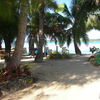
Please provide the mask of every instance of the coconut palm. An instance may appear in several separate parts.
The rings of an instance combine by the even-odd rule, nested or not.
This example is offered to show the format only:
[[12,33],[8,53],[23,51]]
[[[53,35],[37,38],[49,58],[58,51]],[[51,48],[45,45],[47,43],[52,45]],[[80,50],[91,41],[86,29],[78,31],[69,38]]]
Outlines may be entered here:
[[71,7],[71,12],[69,11],[67,5],[64,4],[64,8],[63,12],[68,20],[68,17],[71,23],[70,22],[69,27],[66,31],[66,35],[67,45],[69,46],[72,40],[74,43],[74,45],[76,54],[81,54],[81,52],[78,46],[79,45],[81,44],[81,38],[87,45],[88,39],[86,32],[85,23],[85,22],[83,18],[80,18],[79,13],[78,15],[79,10],[78,6],[79,2],[77,5],[77,2],[73,2],[72,9]]
[[45,15],[45,10],[46,12],[48,8],[52,8],[50,9],[54,8],[52,9],[57,8],[56,2],[53,0],[38,0],[36,1],[32,1],[34,5],[33,6],[35,5],[35,8],[38,8],[34,10],[34,12],[38,12],[39,16],[39,26],[38,35],[37,33],[38,40],[37,44],[38,52],[35,59],[36,62],[41,62],[43,59],[43,52],[42,48],[43,50],[44,40],[44,29],[43,31],[44,27],[44,23]]
[[[15,38],[16,36],[17,38],[18,26],[18,19],[16,19],[16,20],[12,22],[10,21],[2,21],[4,20],[0,21],[1,22],[0,27],[1,31],[0,29],[1,36],[5,43],[5,54],[9,56],[10,56],[11,46],[11,44]],[[14,18],[15,20],[15,17]]]
[[69,46],[72,40],[74,43],[74,45],[76,54],[81,54],[81,52],[79,48],[79,44],[80,46],[81,44],[82,39],[84,43],[87,44],[88,44],[88,40],[89,40],[87,35],[86,33],[87,29],[86,31],[87,27],[86,29],[86,23],[88,16],[88,15],[91,11],[95,11],[98,7],[96,0],[72,0],[71,9],[69,10],[67,6],[67,5],[64,4],[63,14],[64,13],[67,19],[68,17],[70,21],[71,22],[68,28],[67,29],[66,33],[67,45]]
[[[70,23],[70,20],[63,16],[57,13],[55,13],[45,12],[44,27],[44,34],[43,34],[45,43],[46,43],[46,37],[48,37],[52,40],[56,42],[54,43],[59,43],[60,47],[61,46],[67,41],[65,41],[66,37],[65,38],[66,33],[65,35],[65,30],[66,26]],[[32,23],[31,26],[29,24],[28,28],[30,31],[29,40],[31,40],[29,44],[30,44],[31,49],[30,51],[34,50],[34,43],[37,44],[38,42],[38,37],[39,23],[39,19],[38,21],[39,17],[39,14],[37,13],[35,13],[33,17],[33,23],[32,21],[33,25]],[[45,44],[44,45],[45,47]]]
[[18,22],[18,14],[16,10],[15,11],[16,7],[15,3],[17,3],[13,0],[8,0],[6,1],[0,1],[0,37],[4,40],[5,44],[5,54],[9,56],[10,56],[11,44],[16,36],[17,36],[17,32],[18,28],[17,30]]
[[28,34],[29,48],[29,54],[33,53],[31,52],[34,51],[34,44],[37,44],[38,40],[37,41],[37,36],[39,29],[39,13],[38,12],[34,12],[33,15],[30,15],[31,18],[29,20],[29,25],[27,27]]
[[16,41],[15,50],[12,58],[14,59],[10,62],[11,66],[13,66],[18,67],[20,64],[20,62],[22,54],[25,37],[25,34],[27,25],[27,21],[28,7],[29,1],[27,0],[20,0],[20,10],[19,21],[18,32],[18,36]]
[[45,28],[44,29],[45,34],[51,39],[52,42],[52,40],[55,41],[56,45],[58,42],[60,46],[63,46],[66,41],[66,25],[67,27],[70,23],[70,20],[63,16],[57,13],[52,13],[52,14],[48,12],[47,14],[46,12],[46,18],[45,16],[46,19],[44,25]]
[[18,33],[16,43],[14,52],[12,57],[8,58],[6,64],[6,69],[5,67],[6,71],[5,69],[6,73],[5,76],[6,76],[8,80],[9,78],[13,77],[13,72],[16,72],[14,73],[18,75],[19,73],[20,75],[20,62],[22,54],[23,47],[24,43],[25,35],[27,23],[27,19],[28,9],[28,0],[18,0],[20,1],[15,3],[19,3],[20,5],[18,12],[19,12],[19,16],[18,27]]
[[43,32],[44,20],[44,9],[45,5],[44,4],[44,0],[40,0],[39,14],[39,28],[38,39],[39,39],[37,47],[38,47],[38,52],[35,59],[36,62],[41,62],[43,59],[43,53],[42,48],[43,50],[43,43],[44,45],[43,41],[44,43],[43,38],[43,34],[44,30]]

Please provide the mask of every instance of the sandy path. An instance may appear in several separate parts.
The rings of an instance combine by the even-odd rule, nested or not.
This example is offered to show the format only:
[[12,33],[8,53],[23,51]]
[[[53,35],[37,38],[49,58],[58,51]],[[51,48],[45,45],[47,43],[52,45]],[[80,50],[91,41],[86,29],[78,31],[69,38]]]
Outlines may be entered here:
[[87,56],[77,56],[72,59],[68,60],[53,60],[47,61],[41,64],[37,64],[37,68],[33,70],[34,75],[39,77],[40,81],[32,86],[23,90],[18,91],[0,100],[100,100],[99,95],[100,97],[100,68],[97,68],[91,65],[87,62]]

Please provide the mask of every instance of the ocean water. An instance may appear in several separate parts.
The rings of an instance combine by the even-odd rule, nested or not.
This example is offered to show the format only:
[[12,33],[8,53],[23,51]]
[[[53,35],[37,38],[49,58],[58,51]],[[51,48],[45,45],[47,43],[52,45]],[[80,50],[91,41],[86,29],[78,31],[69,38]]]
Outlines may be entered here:
[[[82,54],[91,54],[90,50],[90,46],[91,47],[95,46],[96,48],[100,48],[100,42],[98,42],[92,41],[94,42],[89,42],[88,45],[86,45],[82,42],[81,46],[79,46],[80,50],[81,50]],[[56,51],[56,46],[58,46],[58,51],[61,52],[62,48],[58,45],[59,44],[55,45],[55,42],[47,42],[46,48],[47,46],[48,48],[54,50],[52,51]],[[75,54],[74,45],[72,42],[69,47],[68,47],[66,43],[65,43],[63,47],[67,47],[65,48],[69,50],[69,53],[74,54]],[[27,41],[24,45],[25,48],[27,48],[27,53],[28,51],[28,44]]]
[[[100,42],[94,41],[93,42],[89,42],[88,45],[86,45],[82,42],[80,47],[79,45],[80,51],[81,49],[82,54],[91,54],[90,50],[88,49],[91,47],[95,46],[96,48],[100,48]],[[55,45],[55,42],[47,42],[46,48],[47,46],[48,48],[53,50],[54,52],[56,50],[56,46],[58,46],[58,51],[61,52],[62,48],[58,45],[59,44]],[[66,42],[63,47],[67,47],[65,48],[69,50],[69,53],[74,54],[75,54],[74,48],[74,44],[72,42],[68,48]],[[28,54],[29,50],[28,51],[29,46],[27,40],[24,44],[24,48],[26,48]],[[5,46],[3,42],[2,46],[4,49]],[[12,49],[14,47],[13,43],[12,45]]]
[[[96,48],[100,48],[100,42],[96,42],[92,41],[94,42],[89,42],[88,45],[86,45],[82,42],[80,47],[79,45],[80,51],[81,49],[82,54],[91,54],[90,50],[90,46],[91,47],[95,46]],[[63,47],[67,47],[65,48],[69,50],[69,53],[75,54],[74,45],[72,42],[69,47],[68,47],[66,43],[65,43]],[[47,45],[50,49],[55,50],[56,50],[56,46],[54,42],[48,42]],[[58,51],[61,51],[63,49],[58,45],[57,44],[58,48]]]

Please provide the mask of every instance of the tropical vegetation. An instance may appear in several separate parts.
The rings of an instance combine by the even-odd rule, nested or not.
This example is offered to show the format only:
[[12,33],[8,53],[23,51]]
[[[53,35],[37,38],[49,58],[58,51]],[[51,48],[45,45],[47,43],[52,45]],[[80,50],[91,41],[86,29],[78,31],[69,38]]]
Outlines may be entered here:
[[[37,62],[42,62],[43,60],[43,46],[45,46],[46,40],[47,37],[51,38],[50,39],[55,41],[55,43],[59,42],[59,45],[62,46],[66,41],[68,46],[69,46],[72,40],[74,43],[75,50],[76,54],[81,54],[81,52],[79,48],[79,45],[81,45],[81,41],[85,41],[83,42],[87,44],[88,42],[88,37],[86,33],[86,31],[92,28],[93,27],[99,29],[100,25],[99,23],[100,15],[96,16],[95,12],[99,12],[100,10],[100,4],[99,0],[72,0],[72,2],[71,9],[69,9],[65,3],[63,7],[61,7],[59,11],[59,7],[57,4],[54,0],[5,0],[1,0],[0,3],[0,43],[3,39],[5,43],[5,50],[6,54],[5,61],[5,67],[1,76],[7,80],[13,78],[21,76],[24,72],[23,71],[20,67],[21,63],[21,59],[24,43],[25,38],[26,34],[30,35],[29,42],[30,45],[32,45],[33,47],[32,49],[30,46],[31,51],[34,49],[34,46],[35,42],[37,46],[38,52],[35,58],[36,63]],[[10,55],[11,51],[11,44],[15,39],[15,47],[13,55]],[[91,22],[91,14],[94,17]],[[62,10],[63,15],[60,13]],[[31,44],[32,42],[34,42],[33,44]]]

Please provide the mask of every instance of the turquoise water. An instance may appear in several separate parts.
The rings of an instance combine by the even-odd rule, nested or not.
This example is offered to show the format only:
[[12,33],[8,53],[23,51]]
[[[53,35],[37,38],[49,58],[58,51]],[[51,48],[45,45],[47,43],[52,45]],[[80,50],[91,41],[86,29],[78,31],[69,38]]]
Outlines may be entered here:
[[[94,42],[89,42],[88,46],[87,44],[86,46],[83,42],[80,47],[79,47],[82,53],[85,54],[91,54],[91,51],[90,53],[89,48],[94,46],[98,48],[100,48],[100,42],[92,41]],[[66,44],[66,42],[63,47],[66,47],[69,51],[69,53],[73,53],[74,54],[75,53],[74,48],[74,44],[72,42],[71,44],[68,48]],[[56,46],[54,42],[48,42],[46,46],[50,49],[54,50],[55,51],[56,50]],[[24,46],[27,50],[27,54],[29,50],[28,49],[29,45],[28,47],[28,42],[25,42]],[[61,52],[62,48],[58,46],[60,45],[57,44],[58,48],[58,51]],[[3,42],[2,47],[4,48],[5,47]],[[13,45],[13,47],[14,47],[14,46]]]
[[[81,49],[82,54],[91,54],[91,51],[90,53],[89,48],[94,46],[98,48],[100,48],[100,42],[96,42],[92,41],[94,42],[89,42],[88,46],[87,44],[86,46],[83,42],[81,45],[80,47],[79,45],[80,51]],[[74,48],[74,44],[72,42],[71,44],[68,48],[66,44],[65,43],[63,47],[66,47],[69,51],[69,53],[73,53],[74,54],[75,53]],[[56,47],[54,42],[48,42],[47,45],[50,49],[55,50],[56,50]],[[58,50],[61,51],[62,50],[59,46],[58,44],[57,47],[58,45]]]
[[[86,46],[83,42],[81,45],[80,47],[79,45],[80,51],[81,49],[82,54],[91,54],[91,51],[90,53],[89,48],[94,46],[98,48],[100,48],[100,42],[89,42],[88,46],[87,44]],[[74,48],[74,44],[72,42],[71,44],[68,48],[66,42],[63,47],[67,47],[65,48],[69,50],[69,53],[75,54]],[[48,42],[46,46],[50,49],[54,50],[55,51],[56,50],[56,46],[54,42]],[[24,45],[25,48],[27,48],[27,53],[28,51],[28,44],[27,41]],[[57,44],[58,48],[58,51],[61,52],[62,48]]]

